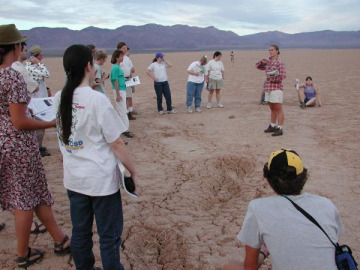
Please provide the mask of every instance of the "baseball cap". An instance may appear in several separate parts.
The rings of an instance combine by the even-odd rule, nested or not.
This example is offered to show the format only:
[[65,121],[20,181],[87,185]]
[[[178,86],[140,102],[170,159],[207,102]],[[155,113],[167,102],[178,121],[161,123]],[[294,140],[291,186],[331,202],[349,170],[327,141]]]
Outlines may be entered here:
[[162,52],[157,52],[155,58],[157,58],[161,57],[159,58],[164,57],[164,54],[160,53]]
[[300,157],[295,151],[291,150],[290,150],[283,149],[272,152],[271,154],[267,165],[270,172],[273,173],[281,172],[285,167],[294,167],[296,170],[296,175],[300,175],[304,170],[303,163]]

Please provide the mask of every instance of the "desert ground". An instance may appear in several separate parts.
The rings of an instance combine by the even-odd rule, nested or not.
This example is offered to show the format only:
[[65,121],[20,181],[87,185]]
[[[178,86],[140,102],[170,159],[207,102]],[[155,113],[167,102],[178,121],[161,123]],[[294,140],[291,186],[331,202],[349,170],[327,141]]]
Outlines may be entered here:
[[[280,56],[286,65],[287,77],[284,82],[284,136],[274,137],[263,132],[269,123],[269,108],[265,105],[259,105],[260,93],[265,74],[255,68],[255,62],[269,55],[266,48],[262,51],[235,51],[235,64],[230,64],[230,51],[224,51],[222,60],[225,66],[225,86],[221,92],[224,108],[206,109],[207,91],[203,91],[202,113],[187,114],[185,104],[187,75],[186,71],[189,64],[205,54],[211,59],[213,52],[176,52],[166,53],[166,59],[175,65],[168,72],[173,102],[178,115],[157,115],[155,90],[152,81],[145,73],[155,54],[132,54],[131,58],[141,82],[134,95],[134,108],[139,114],[137,120],[129,122],[135,138],[126,139],[139,173],[138,200],[122,192],[124,219],[123,243],[121,250],[121,259],[126,269],[139,270],[214,270],[230,260],[242,260],[245,256],[243,245],[235,238],[241,227],[250,200],[274,194],[262,176],[262,168],[271,152],[280,148],[295,149],[303,159],[310,175],[304,191],[327,197],[337,206],[345,228],[345,233],[339,241],[352,247],[355,256],[360,262],[360,171],[359,167],[360,153],[360,50],[283,50]],[[53,155],[43,158],[49,186],[55,200],[53,208],[58,222],[66,233],[71,235],[71,224],[69,212],[69,202],[63,184],[62,157],[58,147],[55,129],[47,130],[44,144]],[[52,253],[53,246],[49,233],[31,237],[31,246],[45,250],[46,254],[42,261],[28,269],[54,269],[65,270],[76,269],[70,256],[58,257]],[[2,211],[0,217],[8,226],[1,232],[0,263],[2,269],[15,269],[16,241],[12,214]],[[308,74],[319,87],[323,107],[299,109],[294,78],[300,78],[302,83]],[[54,94],[62,87],[65,80],[61,58],[48,58],[43,59],[52,75],[46,82]],[[98,238],[94,225],[94,251],[97,261],[96,265],[101,266]],[[103,69],[108,72],[111,66],[109,57]],[[110,84],[107,80],[107,95],[112,99]],[[268,259],[262,269],[272,269]]]

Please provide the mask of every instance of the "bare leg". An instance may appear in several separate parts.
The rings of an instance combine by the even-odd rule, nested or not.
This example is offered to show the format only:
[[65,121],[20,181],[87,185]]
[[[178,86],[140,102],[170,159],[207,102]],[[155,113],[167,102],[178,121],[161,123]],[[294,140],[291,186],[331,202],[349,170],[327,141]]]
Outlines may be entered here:
[[215,92],[216,90],[216,99],[218,104],[219,104],[221,99],[220,96],[220,89],[216,89]]
[[126,98],[126,106],[127,110],[131,107],[130,104],[130,98]]
[[303,89],[299,89],[298,92],[299,103],[300,102],[304,102],[305,98],[304,90]]
[[[53,214],[52,209],[50,206],[44,206],[38,205],[35,209],[36,214],[39,219],[48,230],[53,239],[55,243],[59,243],[64,239],[65,235],[61,230],[56,222],[56,221]],[[64,246],[65,248],[69,245],[65,244]],[[70,240],[68,241],[69,243],[67,244],[70,244]]]
[[208,103],[211,103],[214,91],[214,89],[210,89],[208,97]]
[[276,124],[277,118],[278,117],[277,113],[275,109],[275,105],[277,105],[273,103],[269,103],[269,107],[271,111],[271,123]]
[[278,124],[279,126],[283,126],[284,119],[284,115],[282,107],[282,104],[280,103],[275,103],[273,108],[274,108],[275,111],[277,115],[278,120]]
[[311,107],[316,105],[316,97],[315,97],[311,99],[306,103],[306,107]]
[[15,228],[17,240],[18,252],[18,256],[21,257],[25,257],[28,253],[29,242],[30,234],[31,227],[33,219],[33,210],[27,211],[18,210],[18,209],[14,211],[15,223]]

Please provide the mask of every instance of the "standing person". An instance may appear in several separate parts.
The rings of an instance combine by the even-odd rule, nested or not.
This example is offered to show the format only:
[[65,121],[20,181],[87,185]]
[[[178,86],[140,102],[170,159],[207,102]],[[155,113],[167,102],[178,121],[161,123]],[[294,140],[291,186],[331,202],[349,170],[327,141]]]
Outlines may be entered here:
[[212,106],[211,103],[214,91],[216,92],[216,98],[217,102],[216,107],[223,108],[225,107],[221,104],[220,90],[223,88],[224,80],[224,70],[225,72],[224,66],[221,60],[222,55],[220,51],[216,51],[213,56],[213,59],[208,62],[207,67],[207,74],[205,78],[206,82],[209,83],[210,88],[208,96],[208,100],[207,109],[211,109]]
[[264,167],[264,177],[276,195],[269,197],[252,200],[249,205],[242,227],[237,237],[245,246],[246,255],[244,263],[233,264],[223,268],[224,270],[257,269],[260,262],[270,253],[272,269],[284,270],[319,269],[334,270],[338,269],[335,262],[335,247],[318,227],[311,222],[288,201],[284,196],[288,197],[312,216],[325,230],[335,244],[344,231],[337,208],[329,199],[302,191],[308,177],[307,171],[300,157],[295,151],[282,149],[272,153]]
[[11,67],[22,75],[25,81],[29,94],[33,94],[39,90],[39,83],[29,76],[29,74],[25,67],[26,66],[22,63],[27,59],[27,46],[25,42],[21,42],[21,52],[18,60],[13,63]]
[[[41,62],[43,58],[42,49],[39,45],[33,45],[30,50],[30,56],[26,64],[26,68],[32,78],[39,83],[39,91],[35,92],[32,96],[34,98],[43,98],[50,97],[51,93],[50,89],[46,86],[45,79],[50,77],[50,73],[44,63]],[[36,130],[39,149],[42,157],[52,155],[48,152],[47,148],[42,145],[45,134],[45,129]]]
[[159,115],[163,115],[164,113],[162,103],[162,96],[164,96],[166,100],[167,110],[168,114],[175,114],[178,112],[172,108],[172,104],[170,87],[169,86],[166,68],[171,68],[172,64],[165,60],[165,56],[161,52],[157,52],[154,59],[152,64],[148,67],[146,73],[149,77],[153,79],[154,83],[154,88],[156,93],[157,99],[157,107]]
[[194,103],[196,112],[201,112],[200,106],[201,104],[201,96],[204,84],[204,75],[206,70],[207,58],[208,57],[204,56],[202,57],[201,57],[200,61],[196,61],[190,64],[187,70],[188,74],[189,74],[188,78],[187,87],[187,93],[186,104],[188,113],[192,113],[192,103],[194,99]]
[[305,83],[299,85],[298,96],[299,96],[300,106],[303,110],[306,107],[312,107],[316,105],[318,103],[321,108],[322,104],[320,98],[319,87],[315,84],[313,83],[312,78],[311,76],[308,76]]
[[116,105],[116,110],[120,117],[126,128],[126,130],[122,133],[127,137],[132,139],[133,135],[129,130],[129,119],[127,115],[126,102],[126,89],[124,73],[119,64],[123,61],[124,53],[120,50],[115,50],[112,55],[111,61],[112,65],[112,69],[110,75],[113,92],[114,97]]
[[1,117],[0,132],[0,204],[3,209],[11,211],[15,219],[15,229],[17,240],[17,256],[16,261],[19,268],[26,268],[43,258],[43,252],[29,247],[29,241],[34,212],[48,230],[54,242],[54,252],[59,255],[70,253],[70,240],[60,229],[57,224],[52,211],[53,199],[48,189],[46,178],[34,130],[55,127],[55,121],[48,122],[32,119],[27,105],[31,100],[24,80],[20,73],[11,68],[12,63],[18,59],[21,51],[21,43],[28,39],[22,36],[15,25],[0,25],[0,113]]
[[[95,71],[91,51],[84,45],[72,45],[65,51],[63,59],[64,68],[67,75],[67,82],[62,91],[55,94],[54,107],[58,108],[57,121],[57,130],[60,149],[63,156],[64,176],[64,185],[67,190],[70,203],[70,210],[72,225],[72,233],[71,248],[75,264],[78,270],[94,269],[95,259],[92,249],[93,245],[92,236],[93,219],[95,218],[100,241],[101,258],[104,270],[124,270],[120,260],[120,254],[121,236],[123,228],[123,218],[121,198],[119,189],[118,160],[122,162],[131,174],[132,179],[136,182],[137,175],[129,152],[120,136],[127,128],[116,113],[107,97],[94,90],[89,86],[93,84]],[[119,63],[114,63],[119,68]]]
[[231,62],[233,65],[235,60],[234,59],[235,55],[234,57],[234,53],[232,50],[230,54]]
[[105,94],[105,81],[110,78],[110,74],[106,74],[106,73],[102,71],[101,66],[105,63],[107,58],[107,54],[104,52],[100,50],[95,53],[95,62],[94,66],[96,71],[95,80],[95,85],[94,83],[93,89],[101,93]]
[[[128,110],[132,115],[136,115],[138,114],[137,111],[134,110],[133,105],[133,101],[132,96],[131,96],[128,100],[127,98],[127,104]],[[127,47],[127,50],[125,55],[129,57],[130,58],[131,51],[129,47]],[[135,93],[135,86],[131,86],[131,95],[132,95]],[[132,72],[131,76],[132,78],[135,72],[135,69],[133,68],[132,67]]]
[[265,101],[268,102],[271,113],[271,121],[268,127],[264,132],[267,133],[272,133],[272,136],[279,136],[283,135],[283,128],[284,114],[282,106],[283,100],[283,86],[282,82],[286,77],[285,64],[280,60],[279,55],[280,53],[278,45],[271,45],[269,48],[269,59],[263,59],[257,63],[256,62],[256,67],[260,70],[265,70],[266,74]]
[[[132,75],[135,71],[131,59],[128,57],[127,52],[127,46],[125,42],[119,42],[117,46],[117,49],[122,51],[124,54],[123,60],[120,64],[121,67],[124,73],[125,80],[129,80],[132,76]],[[136,118],[132,113],[133,110],[132,105],[132,88],[130,87],[126,87],[126,107],[128,112],[128,116],[129,120],[136,120]]]

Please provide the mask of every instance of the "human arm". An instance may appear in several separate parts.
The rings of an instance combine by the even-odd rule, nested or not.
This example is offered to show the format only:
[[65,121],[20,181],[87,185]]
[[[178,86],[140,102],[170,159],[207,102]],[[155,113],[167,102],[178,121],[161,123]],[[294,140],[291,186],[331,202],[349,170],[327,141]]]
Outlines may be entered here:
[[225,71],[223,70],[221,71],[222,75],[222,79],[225,79],[224,74],[225,76]]
[[116,102],[118,102],[122,101],[122,98],[119,91],[120,91],[119,89],[119,85],[118,80],[114,80],[114,84],[115,88],[114,90],[116,93]]
[[257,69],[261,70],[265,70],[267,65],[268,61],[267,59],[262,59],[262,60],[256,63],[255,65]]
[[54,120],[49,122],[41,121],[35,119],[29,118],[26,117],[26,113],[27,105],[24,103],[9,103],[10,118],[12,123],[17,130],[32,130],[45,129],[53,127],[57,126],[56,125],[55,118]]
[[267,73],[267,77],[270,78],[270,81],[276,83],[281,83],[286,77],[286,72],[285,65],[282,61],[278,61],[277,65],[276,66],[276,70],[279,72],[278,75],[274,76],[269,76]]
[[169,68],[173,67],[173,64],[170,62],[166,60],[165,59],[164,57],[163,60],[167,66]]
[[41,63],[36,57],[30,57],[29,60],[31,62],[27,62],[27,66],[26,66],[30,74],[34,77],[43,77],[48,78],[50,77],[50,73],[45,65],[46,64]]
[[123,140],[122,140],[120,136],[118,139],[113,142],[109,144],[111,149],[116,156],[130,173],[133,180],[135,184],[135,189],[137,185],[137,173],[134,166],[131,156],[131,155],[126,146]]
[[156,77],[155,79],[154,73],[149,69],[148,70],[147,68],[146,73],[151,79],[153,79],[154,82],[157,82],[158,81]]

